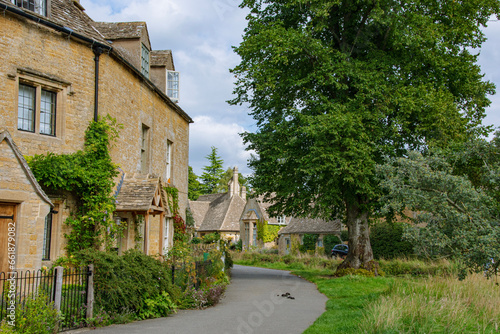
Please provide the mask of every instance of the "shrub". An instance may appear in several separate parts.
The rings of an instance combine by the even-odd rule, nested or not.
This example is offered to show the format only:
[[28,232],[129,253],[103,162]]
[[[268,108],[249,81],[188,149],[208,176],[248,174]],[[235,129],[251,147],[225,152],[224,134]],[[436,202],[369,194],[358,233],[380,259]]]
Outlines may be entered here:
[[331,251],[335,245],[340,244],[341,242],[340,238],[336,235],[325,235],[323,239],[324,249],[325,255],[329,256],[331,255]]
[[374,272],[363,269],[346,268],[344,269],[340,269],[335,272],[334,276],[337,277],[342,277],[348,275],[354,275],[368,277],[375,277]]
[[317,239],[318,241],[319,235],[317,234],[304,234],[303,238],[303,242],[299,249],[302,253],[306,253],[308,251],[314,251],[316,247]]
[[220,240],[221,238],[219,233],[215,232],[214,233],[210,233],[203,236],[202,239],[203,243],[205,244],[209,244],[214,243]]
[[413,254],[413,245],[408,241],[403,240],[403,236],[404,228],[407,224],[400,222],[389,223],[386,222],[382,223],[377,223],[370,228],[370,240],[374,256],[377,259],[381,258],[390,259],[403,256],[409,256]]
[[133,313],[140,317],[140,312],[143,312],[146,305],[146,300],[154,300],[160,297],[164,292],[172,296],[176,295],[175,290],[171,284],[171,277],[165,264],[137,250],[126,251],[122,257],[112,253],[91,250],[79,252],[78,257],[86,264],[95,263],[95,277],[94,275],[96,309],[101,309],[111,314]]
[[144,300],[144,306],[139,313],[139,317],[142,319],[164,317],[172,313],[176,312],[177,308],[176,304],[172,300],[167,292],[163,291],[160,295],[156,296],[153,298],[148,298]]
[[48,297],[42,293],[38,293],[40,294],[29,296],[26,298],[24,303],[17,305],[16,310],[15,327],[3,322],[0,326],[0,332],[5,333],[16,333],[31,334],[35,333],[40,334],[52,334],[58,332],[58,325],[60,318],[60,314],[53,308],[53,302],[48,303]]

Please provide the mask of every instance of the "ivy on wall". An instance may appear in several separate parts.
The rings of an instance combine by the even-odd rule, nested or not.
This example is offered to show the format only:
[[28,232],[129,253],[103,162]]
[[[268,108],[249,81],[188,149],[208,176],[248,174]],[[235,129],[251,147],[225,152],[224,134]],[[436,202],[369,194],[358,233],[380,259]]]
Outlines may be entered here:
[[69,191],[77,198],[77,206],[64,223],[71,227],[71,232],[65,235],[68,242],[66,249],[69,255],[83,249],[92,248],[98,249],[104,241],[106,248],[111,247],[113,236],[117,235],[123,227],[115,224],[112,218],[115,207],[115,200],[112,194],[114,184],[113,180],[118,174],[117,165],[112,162],[109,152],[110,145],[118,136],[121,125],[117,124],[115,119],[109,116],[91,122],[85,132],[84,149],[70,154],[56,154],[49,152],[44,155],[37,155],[27,158],[28,163],[38,183],[49,192],[56,193],[62,191]]
[[282,226],[275,225],[271,225],[266,221],[258,221],[257,226],[257,239],[262,241],[265,243],[274,241],[278,237],[278,233],[281,227]]

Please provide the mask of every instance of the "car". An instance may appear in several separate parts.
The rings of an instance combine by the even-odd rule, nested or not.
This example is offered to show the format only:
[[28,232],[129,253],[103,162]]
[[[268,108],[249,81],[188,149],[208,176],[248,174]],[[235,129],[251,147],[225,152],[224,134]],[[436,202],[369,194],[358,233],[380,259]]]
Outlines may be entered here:
[[348,245],[344,244],[339,244],[334,246],[331,252],[331,256],[334,257],[339,257],[344,258],[347,256],[349,249]]

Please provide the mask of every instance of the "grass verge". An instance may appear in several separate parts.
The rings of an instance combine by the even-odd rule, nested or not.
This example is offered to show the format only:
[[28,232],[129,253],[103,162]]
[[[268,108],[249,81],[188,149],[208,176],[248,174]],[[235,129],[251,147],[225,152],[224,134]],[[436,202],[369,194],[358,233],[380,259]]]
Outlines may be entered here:
[[393,276],[379,277],[346,276],[339,278],[332,278],[339,261],[328,259],[315,259],[305,256],[291,258],[285,257],[279,258],[265,254],[248,254],[235,257],[235,263],[277,269],[288,270],[316,284],[319,291],[329,298],[326,305],[326,310],[304,334],[353,333],[387,334],[401,333],[500,333],[500,289],[495,278],[488,280],[481,275],[472,275],[462,282],[458,280],[452,263],[446,261],[434,262],[400,259],[380,262],[382,269]]

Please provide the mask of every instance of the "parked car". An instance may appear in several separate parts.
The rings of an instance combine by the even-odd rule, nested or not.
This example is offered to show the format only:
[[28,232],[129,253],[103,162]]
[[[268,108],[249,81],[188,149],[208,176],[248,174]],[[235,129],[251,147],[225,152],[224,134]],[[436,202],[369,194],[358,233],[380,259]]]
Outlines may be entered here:
[[339,257],[344,258],[346,257],[349,250],[349,249],[348,245],[344,244],[339,244],[334,246],[331,252],[331,256],[334,257]]

